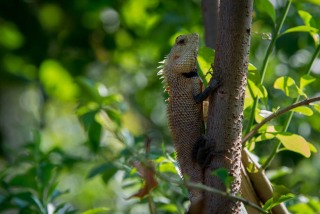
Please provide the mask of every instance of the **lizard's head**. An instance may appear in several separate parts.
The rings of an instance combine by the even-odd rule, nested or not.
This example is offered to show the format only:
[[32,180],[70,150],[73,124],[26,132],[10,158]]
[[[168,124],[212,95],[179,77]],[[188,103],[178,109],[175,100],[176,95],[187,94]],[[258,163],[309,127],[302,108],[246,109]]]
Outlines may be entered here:
[[166,64],[171,72],[184,73],[194,70],[196,67],[197,54],[198,50],[199,38],[198,34],[194,33],[191,34],[181,35],[177,37],[175,43],[168,56],[167,57]]

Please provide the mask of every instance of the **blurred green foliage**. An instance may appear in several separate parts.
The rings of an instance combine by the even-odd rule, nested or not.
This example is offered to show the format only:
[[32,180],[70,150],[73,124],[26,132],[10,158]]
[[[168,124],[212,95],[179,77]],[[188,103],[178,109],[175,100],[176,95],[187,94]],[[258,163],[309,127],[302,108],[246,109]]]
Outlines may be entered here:
[[[156,172],[176,180],[180,179],[167,126],[165,96],[161,82],[156,74],[158,64],[168,52],[176,36],[188,32],[198,32],[203,39],[203,29],[201,14],[201,1],[183,1],[144,0],[138,1],[98,0],[94,1],[84,0],[71,1],[55,0],[14,0],[0,2],[0,179],[0,212],[35,213],[149,213],[150,198],[158,213],[183,213],[188,205],[187,191],[159,176],[159,183],[150,196],[139,199],[127,199],[141,188],[144,181],[132,163],[136,161],[144,162],[148,158],[154,161]],[[319,74],[319,58],[315,59],[310,75],[303,76],[319,41],[320,16],[317,1],[295,1],[285,21],[267,69],[264,84],[258,84],[260,79],[259,72],[274,27],[283,12],[284,1],[262,1],[255,1],[250,57],[249,82],[251,95],[259,96],[260,100],[254,124],[260,121],[259,110],[273,111],[291,104],[296,95],[311,97],[317,95],[320,89]],[[277,138],[285,138],[289,149],[299,153],[286,150],[278,153],[267,172],[275,184],[284,184],[296,197],[286,203],[292,211],[302,209],[319,211],[320,166],[317,160],[320,154],[310,153],[307,147],[302,150],[291,142],[297,139],[305,146],[309,143],[319,150],[320,114],[316,111],[310,116],[303,109],[294,114],[288,130],[293,135],[278,134]],[[250,147],[262,162],[267,158],[275,142],[275,137],[266,138],[256,135]],[[205,74],[213,54],[212,50],[203,48],[199,52],[200,67]],[[248,126],[252,102],[248,89],[245,106],[244,127]],[[286,116],[280,116],[261,132],[283,126]],[[150,140],[150,151],[146,156],[146,144]],[[205,46],[202,39],[200,46]]]

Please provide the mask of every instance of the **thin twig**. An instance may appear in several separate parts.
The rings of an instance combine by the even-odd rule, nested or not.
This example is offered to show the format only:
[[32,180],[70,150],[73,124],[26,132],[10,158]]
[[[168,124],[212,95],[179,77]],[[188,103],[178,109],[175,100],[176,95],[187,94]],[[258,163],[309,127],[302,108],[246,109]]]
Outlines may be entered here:
[[280,111],[275,112],[269,116],[267,117],[253,128],[242,140],[242,144],[243,144],[251,138],[263,125],[275,118],[281,115],[290,111],[291,110],[300,106],[306,105],[310,105],[309,104],[320,100],[320,96],[312,98],[303,100],[299,102],[293,104],[284,108],[279,110]]
[[246,199],[239,196],[233,195],[227,192],[222,191],[205,185],[200,183],[186,182],[186,185],[190,187],[196,188],[210,192],[221,195],[222,196],[226,197],[232,200],[239,201],[240,201],[244,204],[252,207],[256,209],[262,213],[268,214],[270,212],[268,212],[257,205]]
[[170,178],[162,174],[156,172],[157,176],[161,179],[171,183],[176,184],[180,186],[188,186],[190,187],[199,189],[217,194],[230,199],[233,200],[239,201],[246,205],[253,207],[255,209],[256,209],[262,213],[268,214],[268,212],[252,202],[246,199],[239,196],[233,195],[227,192],[219,190],[220,189],[213,188],[200,183],[196,183],[188,181],[178,180]]

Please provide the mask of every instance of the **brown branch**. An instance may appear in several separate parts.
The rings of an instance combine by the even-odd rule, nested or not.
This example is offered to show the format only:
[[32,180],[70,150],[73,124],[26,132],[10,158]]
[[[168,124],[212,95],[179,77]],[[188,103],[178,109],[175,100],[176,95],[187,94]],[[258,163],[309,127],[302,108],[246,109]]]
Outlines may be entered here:
[[310,105],[309,104],[320,100],[320,96],[304,100],[293,104],[284,108],[279,110],[280,111],[275,112],[269,116],[267,117],[253,128],[242,140],[242,144],[243,144],[251,138],[263,125],[275,118],[281,115],[290,111],[291,110],[300,106],[306,105]]

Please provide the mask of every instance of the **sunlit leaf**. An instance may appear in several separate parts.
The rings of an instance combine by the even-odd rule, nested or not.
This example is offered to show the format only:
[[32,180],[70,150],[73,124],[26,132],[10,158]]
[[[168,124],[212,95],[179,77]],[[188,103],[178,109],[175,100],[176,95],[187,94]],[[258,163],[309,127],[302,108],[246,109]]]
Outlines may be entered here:
[[316,153],[317,151],[317,149],[313,144],[309,143],[308,144],[309,148],[311,152]]
[[275,136],[275,134],[269,133],[265,132],[267,133],[263,133],[256,138],[255,137],[256,142],[267,140],[273,139]]
[[165,211],[167,213],[179,213],[176,205],[174,204],[163,204],[165,205],[160,205],[156,208],[158,208],[158,210]]
[[258,109],[256,109],[255,114],[255,121],[258,123],[262,122],[264,119],[260,114],[260,110]]
[[318,104],[314,104],[312,105],[316,111],[320,112],[320,103]]
[[313,115],[313,112],[309,107],[305,106],[300,106],[298,107],[291,110],[291,111],[299,113],[304,115],[309,116]]
[[[313,208],[313,207],[306,203],[299,203],[288,207],[289,211],[292,213],[300,213],[302,210],[304,214],[315,214],[316,212]],[[319,209],[318,211],[320,211]]]
[[288,133],[280,133],[276,135],[276,138],[278,138],[282,144],[286,149],[300,154],[306,157],[310,157],[311,154],[308,142],[301,136],[296,134]]
[[171,162],[168,162],[160,164],[159,169],[160,172],[166,172],[173,173],[177,173],[175,165]]
[[213,49],[209,48],[210,47],[202,46],[204,47],[200,47],[198,52],[198,56],[197,58],[198,64],[202,73],[202,76],[205,76],[204,81],[207,82],[210,80],[210,75],[207,75],[206,76],[207,72],[212,71],[211,67],[214,60],[215,53]]
[[253,163],[249,163],[247,167],[246,166],[246,170],[250,173],[257,173],[259,171],[258,167],[254,164]]
[[283,35],[288,33],[299,32],[317,33],[319,30],[316,28],[309,26],[302,25],[304,26],[299,26],[293,27],[289,29],[288,29],[284,32],[281,34]]
[[294,98],[296,98],[299,94],[298,88],[294,80],[290,77],[286,77],[288,76],[284,77],[280,77],[277,79],[276,80],[274,84],[274,88],[278,89],[283,91],[286,95],[287,96]]
[[264,86],[259,83],[260,84],[257,84],[254,82],[250,80],[248,80],[248,86],[250,89],[251,94],[252,92],[253,97],[258,97],[262,99],[267,97],[268,95],[267,91]]
[[312,15],[306,11],[300,10],[298,10],[298,13],[300,17],[301,17],[303,21],[306,26],[311,26],[310,24],[311,18],[312,20]]
[[74,82],[72,77],[64,67],[58,62],[54,60],[46,60],[41,64],[40,69],[40,79],[47,93],[52,96],[59,99],[68,101],[69,100],[75,99],[78,94],[78,88],[76,84]]
[[257,71],[257,69],[253,64],[249,63],[248,67],[248,71]]
[[[305,25],[308,26],[316,27],[316,23],[311,14],[306,11],[300,10],[298,12],[300,17],[301,17]],[[319,36],[318,34],[314,32],[310,32],[311,37],[314,39],[315,44],[319,44]]]
[[314,77],[309,75],[305,75],[301,77],[300,80],[300,89],[302,90],[308,85],[315,81],[317,79]]
[[305,3],[309,3],[320,6],[320,1],[318,0],[293,0],[293,2],[297,2],[300,3],[304,2]]
[[98,207],[100,208],[96,208],[85,211],[80,214],[94,214],[105,213],[110,210],[109,208],[105,207]]

